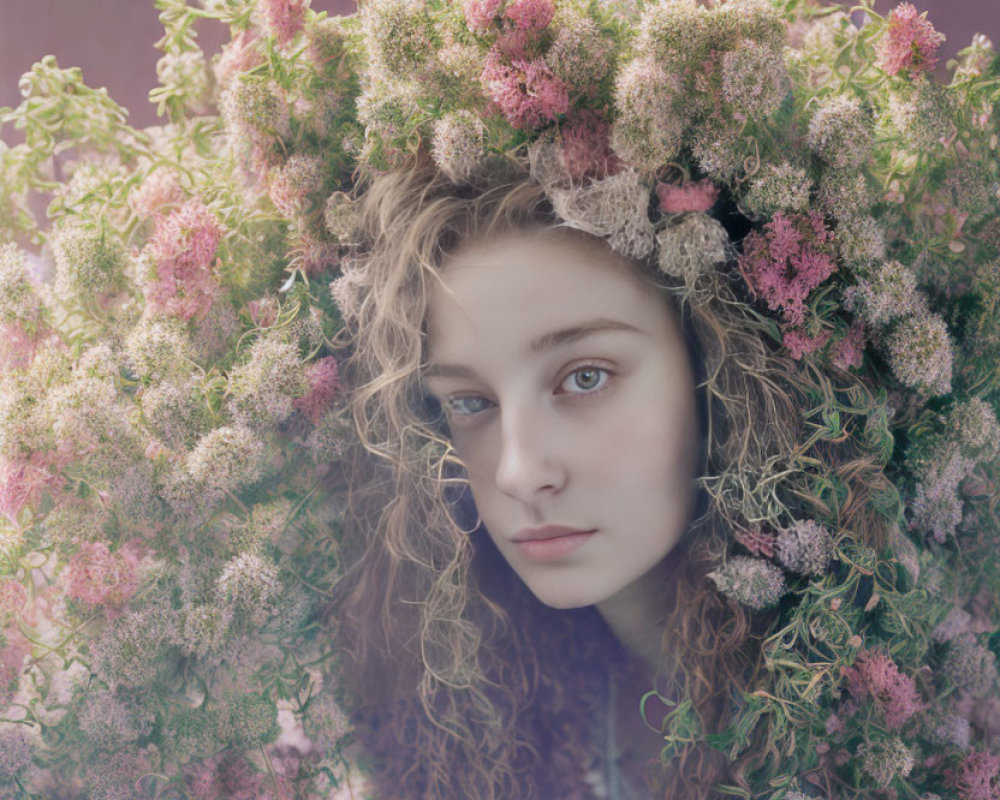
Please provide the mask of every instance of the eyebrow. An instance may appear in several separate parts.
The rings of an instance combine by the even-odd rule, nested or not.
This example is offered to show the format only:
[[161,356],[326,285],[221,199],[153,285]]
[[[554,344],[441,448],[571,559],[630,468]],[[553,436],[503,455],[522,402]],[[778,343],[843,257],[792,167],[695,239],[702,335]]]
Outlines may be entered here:
[[[621,321],[605,318],[599,318],[582,323],[543,334],[530,342],[527,349],[529,354],[538,354],[585,338],[595,334],[613,331],[623,331],[642,334],[642,330],[630,324]],[[475,372],[470,368],[462,365],[442,364],[431,364],[423,371],[423,377],[458,378],[475,378]]]

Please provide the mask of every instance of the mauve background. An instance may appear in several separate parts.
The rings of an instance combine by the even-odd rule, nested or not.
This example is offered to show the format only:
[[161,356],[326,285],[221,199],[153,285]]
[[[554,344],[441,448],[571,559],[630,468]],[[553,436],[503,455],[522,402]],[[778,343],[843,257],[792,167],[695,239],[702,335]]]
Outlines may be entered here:
[[[152,0],[0,0],[0,107],[17,105],[20,100],[17,85],[20,75],[45,54],[55,54],[61,67],[80,66],[86,84],[96,87],[105,86],[114,100],[130,110],[130,123],[139,126],[157,124],[154,107],[148,102],[147,93],[156,84],[155,65],[160,53],[153,46],[162,33]],[[943,48],[945,59],[968,45],[974,32],[984,32],[1000,47],[1000,0],[912,0],[919,11],[928,10],[929,20],[948,37]],[[201,43],[207,54],[215,53],[227,35],[222,25],[206,25],[202,31]],[[333,14],[351,13],[355,7],[354,0],[312,0],[311,8]],[[884,14],[895,5],[895,0],[877,0],[876,9]],[[9,129],[4,137],[11,142]]]

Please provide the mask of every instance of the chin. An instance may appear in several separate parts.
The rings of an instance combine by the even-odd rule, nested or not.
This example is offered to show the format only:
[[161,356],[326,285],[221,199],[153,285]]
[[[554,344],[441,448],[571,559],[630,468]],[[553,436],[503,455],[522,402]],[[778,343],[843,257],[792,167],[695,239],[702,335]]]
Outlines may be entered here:
[[604,599],[604,595],[598,595],[588,592],[573,592],[569,591],[559,592],[541,592],[529,587],[539,601],[550,608],[561,610],[577,609],[593,605]]

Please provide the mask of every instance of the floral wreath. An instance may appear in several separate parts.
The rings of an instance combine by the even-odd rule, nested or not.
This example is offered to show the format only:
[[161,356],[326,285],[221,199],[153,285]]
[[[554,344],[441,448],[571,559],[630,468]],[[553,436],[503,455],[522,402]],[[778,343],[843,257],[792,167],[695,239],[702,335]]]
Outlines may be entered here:
[[[1000,74],[991,43],[980,35],[947,66],[950,83],[935,77],[942,35],[907,2],[882,18],[865,2],[849,13],[799,0],[635,1],[623,0],[370,0],[354,17],[326,18],[302,0],[156,0],[165,29],[153,100],[166,121],[158,129],[132,129],[122,108],[48,56],[21,79],[22,105],[0,111],[0,123],[22,130],[24,142],[0,149],[0,401],[0,795],[37,798],[84,790],[91,797],[360,797],[331,644],[317,630],[316,614],[341,574],[336,544],[338,461],[348,440],[333,339],[341,324],[335,281],[352,267],[355,207],[368,177],[430,158],[455,183],[480,180],[495,159],[518,159],[544,188],[558,216],[632,258],[653,258],[691,304],[711,296],[721,265],[741,281],[778,346],[796,360],[856,372],[879,387],[875,404],[859,409],[851,398],[821,397],[808,417],[816,435],[831,441],[856,434],[841,417],[865,418],[862,433],[896,486],[877,509],[901,528],[891,549],[881,554],[807,519],[737,531],[735,552],[711,576],[720,591],[754,609],[779,608],[763,653],[771,688],[748,696],[736,721],[709,744],[735,757],[761,736],[774,757],[753,779],[754,798],[867,797],[982,800],[1000,798],[1000,561],[997,482],[1000,447]],[[194,25],[207,20],[230,26],[231,41],[209,61],[197,44]],[[736,249],[718,216],[736,208],[751,230]],[[667,747],[692,735],[681,709],[663,722]],[[37,219],[38,197],[49,199],[46,222]]]

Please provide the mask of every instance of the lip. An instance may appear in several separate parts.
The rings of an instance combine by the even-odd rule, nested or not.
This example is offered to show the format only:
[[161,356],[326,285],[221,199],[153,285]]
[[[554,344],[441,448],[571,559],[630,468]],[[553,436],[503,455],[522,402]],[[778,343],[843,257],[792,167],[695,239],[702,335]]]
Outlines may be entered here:
[[556,525],[549,525],[538,528],[525,528],[518,532],[511,541],[521,555],[531,560],[541,561],[556,560],[567,556],[588,541],[596,531],[595,529],[586,530]]

